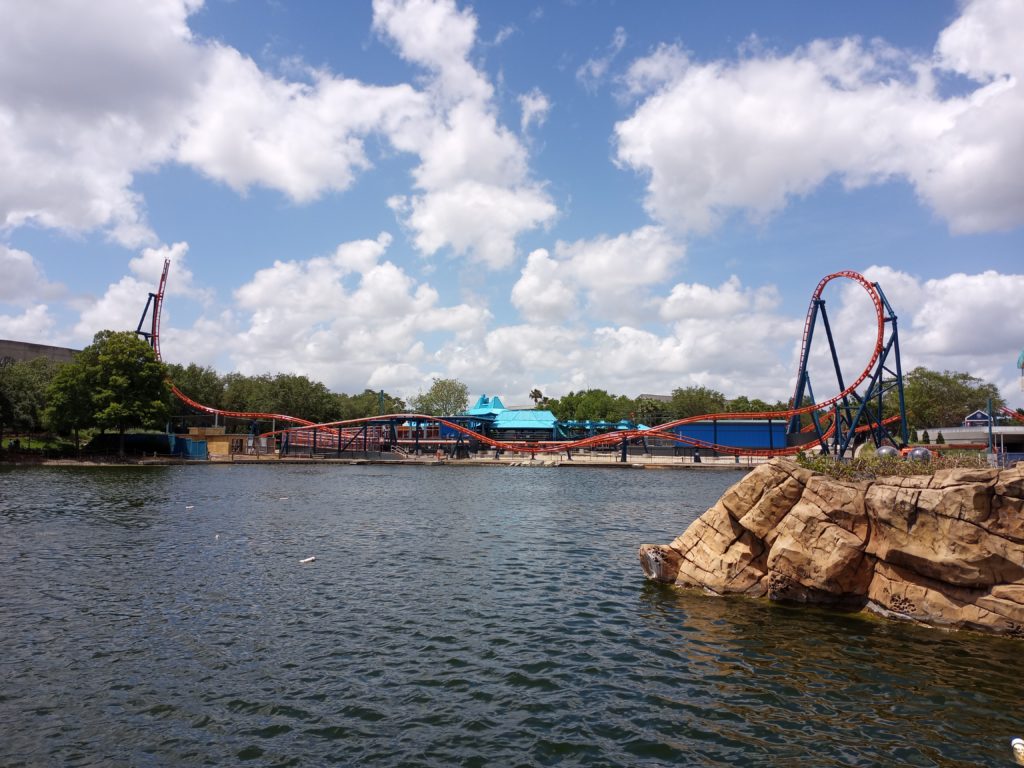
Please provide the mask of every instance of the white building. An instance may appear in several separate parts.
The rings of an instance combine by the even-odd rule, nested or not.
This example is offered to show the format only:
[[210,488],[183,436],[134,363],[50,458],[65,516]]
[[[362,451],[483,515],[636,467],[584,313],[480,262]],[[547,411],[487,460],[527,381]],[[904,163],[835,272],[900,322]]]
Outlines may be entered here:
[[1012,464],[1016,461],[1024,461],[1024,424],[1002,419],[997,416],[990,430],[989,423],[990,417],[984,410],[979,410],[967,415],[961,427],[933,427],[918,431],[919,437],[926,430],[933,446],[940,432],[947,445],[977,448],[988,448],[991,434],[991,449],[999,458],[999,462]]

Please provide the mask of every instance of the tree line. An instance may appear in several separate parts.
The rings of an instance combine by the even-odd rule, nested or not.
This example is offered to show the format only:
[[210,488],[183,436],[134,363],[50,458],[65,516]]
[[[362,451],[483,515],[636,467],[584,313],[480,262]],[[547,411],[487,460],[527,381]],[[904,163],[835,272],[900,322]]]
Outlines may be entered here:
[[[619,421],[623,419],[649,424],[713,413],[751,413],[783,411],[791,407],[788,401],[766,401],[741,395],[731,398],[714,389],[700,385],[673,389],[668,401],[612,394],[602,389],[590,389],[570,393],[560,398],[544,398],[538,389],[531,393],[538,407],[549,409],[560,420]],[[990,400],[995,413],[1006,404],[995,385],[967,373],[951,371],[937,372],[918,366],[904,376],[904,403],[909,429],[960,426],[967,415],[977,410],[987,411]],[[898,414],[898,394],[890,390],[885,399],[883,409],[886,416]]]
[[18,430],[35,433],[45,429],[64,435],[73,435],[78,450],[82,430],[95,428],[120,434],[120,451],[123,455],[124,433],[130,428],[156,425],[164,419],[169,409],[171,393],[167,383],[165,366],[157,360],[151,347],[131,332],[100,331],[94,338],[93,343],[77,354],[71,362],[57,363],[43,358],[0,365],[0,445],[5,431]]
[[[549,409],[559,420],[602,421],[618,422],[622,419],[651,425],[677,419],[707,414],[727,412],[747,412],[751,413],[782,410],[789,406],[781,401],[769,402],[744,396],[729,398],[719,391],[704,386],[689,386],[673,390],[668,400],[612,394],[602,389],[589,389],[569,393],[559,398],[536,397],[537,407]],[[537,389],[532,394],[540,394]]]
[[[400,397],[368,389],[356,394],[334,393],[324,384],[296,374],[219,374],[211,367],[168,365],[157,360],[151,347],[131,332],[102,331],[71,363],[57,363],[44,358],[0,364],[0,446],[5,433],[50,431],[74,437],[77,448],[82,430],[110,431],[122,435],[130,428],[147,427],[163,430],[169,421],[184,425],[196,413],[172,394],[168,381],[199,403],[223,410],[288,414],[319,423],[409,411],[441,416],[457,415],[469,406],[468,387],[455,379],[434,378],[430,387],[405,403]],[[712,388],[691,385],[674,389],[667,401],[613,394],[601,389],[588,389],[551,399],[535,389],[529,393],[537,408],[550,409],[559,420],[630,421],[652,425],[680,418],[720,412],[760,412],[786,410],[790,404],[740,396],[731,398]],[[905,406],[910,430],[958,426],[969,412],[1006,405],[996,386],[964,372],[937,372],[919,366],[904,376]],[[890,391],[884,404],[888,414],[897,413],[896,394]]]
[[169,422],[181,426],[196,413],[172,394],[169,380],[195,401],[218,409],[286,414],[318,422],[348,419],[405,410],[405,404],[400,398],[370,390],[354,395],[332,392],[322,383],[292,374],[246,376],[237,372],[221,376],[213,369],[194,365],[167,365],[158,360],[150,345],[131,332],[101,331],[71,362],[59,363],[44,358],[0,364],[0,446],[4,445],[4,434],[52,432],[73,437],[77,452],[84,430],[118,433],[120,454],[124,454],[124,433],[135,428],[165,429]]
[[[238,373],[218,374],[214,369],[193,364],[186,366],[168,364],[167,371],[169,378],[183,393],[199,403],[222,410],[284,414],[320,423],[352,419],[407,410],[403,400],[390,394],[368,389],[354,395],[333,392],[324,384],[301,375],[279,373],[275,374],[246,375]],[[195,412],[188,406],[174,397],[171,403],[174,418],[184,419]]]

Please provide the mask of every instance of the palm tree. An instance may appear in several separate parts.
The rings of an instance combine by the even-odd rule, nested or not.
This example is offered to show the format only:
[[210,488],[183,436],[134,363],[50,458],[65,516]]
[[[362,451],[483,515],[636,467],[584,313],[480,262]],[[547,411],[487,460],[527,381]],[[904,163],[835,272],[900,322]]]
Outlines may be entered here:
[[538,389],[534,387],[529,394],[529,398],[534,401],[536,408],[543,396],[542,392]]

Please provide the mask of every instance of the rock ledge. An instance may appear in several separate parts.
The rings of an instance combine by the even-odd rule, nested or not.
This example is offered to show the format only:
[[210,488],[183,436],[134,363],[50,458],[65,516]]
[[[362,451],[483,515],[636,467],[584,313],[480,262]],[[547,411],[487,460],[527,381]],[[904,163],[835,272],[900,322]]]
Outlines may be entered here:
[[647,578],[720,595],[735,594],[872,611],[883,615],[948,628],[971,628],[1024,638],[1024,464],[1010,470],[980,469],[939,470],[933,475],[879,478],[872,481],[840,481],[805,469],[788,459],[776,459],[756,469],[735,485],[670,545],[641,545],[640,562]]

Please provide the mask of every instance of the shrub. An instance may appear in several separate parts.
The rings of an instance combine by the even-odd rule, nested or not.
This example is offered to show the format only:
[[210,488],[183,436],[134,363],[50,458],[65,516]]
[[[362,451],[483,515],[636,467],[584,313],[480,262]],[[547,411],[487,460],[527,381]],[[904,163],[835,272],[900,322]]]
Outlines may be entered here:
[[810,456],[802,453],[797,455],[796,459],[799,465],[811,470],[837,479],[850,480],[871,480],[879,477],[921,475],[929,475],[941,469],[968,467],[973,468],[984,468],[989,466],[984,456],[976,452],[957,451],[944,455],[934,455],[930,462],[909,461],[896,457],[879,457],[873,456],[848,460],[837,460],[830,456],[822,454]]

